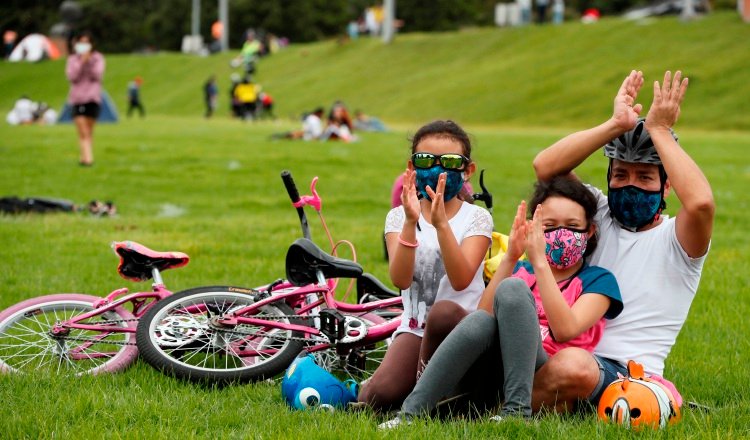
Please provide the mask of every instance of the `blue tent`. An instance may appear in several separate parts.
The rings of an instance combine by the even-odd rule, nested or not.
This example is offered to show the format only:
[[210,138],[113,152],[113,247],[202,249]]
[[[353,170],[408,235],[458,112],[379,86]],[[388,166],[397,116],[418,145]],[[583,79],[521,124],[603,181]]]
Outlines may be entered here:
[[[112,100],[106,91],[102,90],[101,97],[100,112],[96,122],[105,123],[116,123],[119,119],[117,110]],[[72,111],[70,103],[66,103],[61,111],[57,123],[72,123]]]

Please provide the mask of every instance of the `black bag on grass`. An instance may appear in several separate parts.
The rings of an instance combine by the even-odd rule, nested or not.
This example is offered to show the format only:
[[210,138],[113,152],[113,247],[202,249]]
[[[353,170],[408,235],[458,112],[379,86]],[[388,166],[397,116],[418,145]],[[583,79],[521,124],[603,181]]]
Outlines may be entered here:
[[15,196],[0,197],[0,212],[9,214],[32,213],[70,212],[76,211],[76,206],[71,200],[37,197],[33,197],[21,199]]

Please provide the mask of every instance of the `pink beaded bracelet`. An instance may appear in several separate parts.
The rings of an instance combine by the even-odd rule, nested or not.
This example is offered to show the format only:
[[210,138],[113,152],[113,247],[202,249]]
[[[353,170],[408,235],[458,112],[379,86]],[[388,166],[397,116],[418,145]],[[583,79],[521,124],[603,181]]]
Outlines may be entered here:
[[411,248],[415,248],[418,247],[418,242],[412,243],[405,241],[399,234],[398,240],[401,245]]

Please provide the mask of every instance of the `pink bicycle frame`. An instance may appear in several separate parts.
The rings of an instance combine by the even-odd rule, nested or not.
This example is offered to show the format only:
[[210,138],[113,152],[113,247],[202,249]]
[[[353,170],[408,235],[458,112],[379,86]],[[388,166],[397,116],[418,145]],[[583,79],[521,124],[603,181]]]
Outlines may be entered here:
[[[81,354],[96,342],[105,340],[112,333],[136,333],[136,325],[130,325],[123,327],[104,324],[85,324],[80,322],[116,309],[127,303],[133,303],[133,309],[132,314],[139,319],[157,301],[173,294],[161,283],[154,283],[152,292],[141,292],[129,294],[127,288],[117,289],[101,300],[93,304],[96,309],[55,324],[50,331],[52,335],[66,335],[73,329],[88,330],[102,332],[90,338],[96,341],[85,341],[68,352],[73,360],[107,357],[112,353]],[[122,295],[127,295],[117,300],[114,299]]]
[[[235,311],[231,314],[219,320],[220,324],[231,326],[246,324],[258,326],[270,329],[280,329],[301,332],[308,335],[321,336],[322,332],[313,326],[283,323],[250,316],[254,311],[259,310],[264,306],[279,301],[284,301],[294,304],[300,304],[309,294],[322,295],[322,299],[301,306],[296,309],[297,314],[303,316],[310,311],[323,305],[335,310],[351,314],[365,314],[377,310],[400,305],[402,301],[401,296],[362,304],[351,304],[335,300],[333,294],[338,280],[328,279],[325,285],[319,284],[310,284],[305,286],[293,288],[286,292],[279,290],[274,291],[273,295]],[[369,327],[364,338],[357,341],[355,345],[365,345],[385,339],[393,333],[400,323],[400,319],[394,319]],[[321,344],[305,348],[309,351],[315,351],[326,348],[331,344]],[[241,354],[253,355],[255,353],[243,351]]]

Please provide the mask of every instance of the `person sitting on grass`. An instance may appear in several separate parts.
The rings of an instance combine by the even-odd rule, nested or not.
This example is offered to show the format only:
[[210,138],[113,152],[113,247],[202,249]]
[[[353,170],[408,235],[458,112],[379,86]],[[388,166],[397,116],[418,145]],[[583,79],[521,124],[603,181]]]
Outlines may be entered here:
[[[492,408],[502,401],[502,409],[495,420],[510,417],[530,418],[532,414],[531,395],[534,374],[547,360],[549,356],[568,346],[591,351],[600,340],[606,319],[613,319],[623,310],[617,283],[611,272],[603,268],[586,264],[584,258],[597,249],[597,229],[594,219],[597,209],[596,198],[577,180],[559,177],[547,182],[538,182],[530,203],[533,219],[526,220],[526,202],[520,202],[510,231],[508,249],[482,296],[478,310],[470,314],[460,306],[446,301],[436,303],[427,323],[425,338],[437,328],[440,334],[446,325],[455,326],[432,356],[412,392],[406,399],[397,417],[380,425],[381,429],[394,428],[418,415],[429,415],[441,398],[446,397],[456,388],[467,393],[474,406]],[[529,261],[520,261],[525,252]]]
[[[614,100],[614,110],[611,117],[598,126],[566,136],[538,154],[533,163],[538,179],[547,181],[559,175],[575,177],[573,170],[603,145],[609,164],[607,173],[608,195],[589,185],[598,202],[597,222],[600,232],[599,246],[589,262],[610,269],[618,279],[625,309],[619,317],[608,322],[603,337],[593,353],[576,348],[566,348],[557,353],[536,373],[533,394],[533,409],[547,408],[570,412],[581,402],[589,401],[596,406],[604,389],[620,375],[627,375],[626,363],[631,360],[641,363],[648,374],[670,387],[679,405],[681,398],[672,384],[662,379],[665,361],[685,321],[698,288],[703,266],[709,250],[714,220],[715,205],[710,184],[698,165],[681,147],[672,129],[680,114],[680,108],[689,82],[678,70],[673,77],[668,70],[662,82],[655,81],[653,102],[645,119],[639,119],[643,105],[634,103],[644,81],[642,72],[633,71],[624,80]],[[675,218],[664,215],[666,197],[673,189],[681,203]]]
[[346,142],[352,142],[357,140],[357,137],[353,134],[354,130],[354,127],[347,109],[344,103],[340,101],[336,101],[329,112],[327,124],[322,136],[321,137],[322,140],[340,140]]
[[286,132],[273,134],[270,138],[273,139],[302,139],[307,141],[314,140],[319,140],[323,132],[322,123],[322,117],[324,113],[324,109],[321,107],[317,107],[316,109],[309,113],[303,118],[302,129]]
[[388,130],[384,123],[379,119],[373,116],[366,115],[363,111],[357,109],[354,113],[355,117],[354,118],[353,125],[354,129],[361,131],[378,132],[384,132],[388,131]]
[[425,325],[434,303],[441,300],[453,302],[469,310],[475,310],[484,288],[483,271],[483,260],[490,243],[493,225],[491,214],[484,208],[466,202],[456,197],[477,166],[471,159],[471,142],[466,132],[454,121],[435,121],[420,128],[412,139],[411,158],[404,173],[401,206],[391,209],[386,217],[385,234],[391,281],[402,292],[404,314],[381,364],[369,380],[360,387],[358,401],[379,411],[398,406],[414,387],[420,367]]

